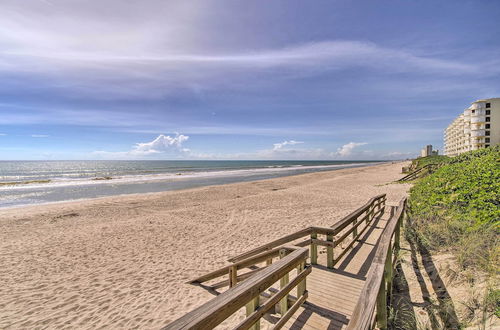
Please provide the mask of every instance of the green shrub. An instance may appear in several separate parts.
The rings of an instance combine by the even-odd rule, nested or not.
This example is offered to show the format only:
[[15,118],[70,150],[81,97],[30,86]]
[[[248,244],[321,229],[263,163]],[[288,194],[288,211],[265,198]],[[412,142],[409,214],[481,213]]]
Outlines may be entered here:
[[442,158],[438,161],[446,163],[432,174],[417,181],[410,191],[409,206],[409,212],[415,224],[415,228],[423,243],[432,249],[447,248],[455,252],[462,267],[479,266],[494,272],[498,266],[500,211],[500,147],[496,147],[465,153],[454,158]]
[[493,312],[496,316],[500,318],[500,290],[496,289],[492,289],[490,288],[485,298],[485,305],[487,311],[489,312]]

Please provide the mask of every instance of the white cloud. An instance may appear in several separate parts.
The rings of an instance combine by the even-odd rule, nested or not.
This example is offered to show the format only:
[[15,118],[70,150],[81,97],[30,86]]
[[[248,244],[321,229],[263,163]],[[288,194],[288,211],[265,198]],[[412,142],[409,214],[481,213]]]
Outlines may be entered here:
[[45,138],[49,137],[49,135],[41,134],[32,134],[31,137],[36,138]]
[[348,157],[353,155],[353,151],[356,147],[368,144],[364,142],[358,143],[354,142],[350,142],[346,144],[339,148],[338,147],[337,154],[341,157]]
[[155,158],[167,158],[171,157],[178,158],[189,158],[190,150],[183,147],[183,143],[189,139],[189,136],[176,133],[175,137],[167,136],[161,134],[152,141],[143,143],[137,143],[131,150],[122,152],[100,151],[95,151],[91,154],[100,158],[109,159],[132,159]]
[[8,134],[3,133],[0,133],[0,136],[6,136]]
[[291,140],[273,144],[273,148],[258,150],[254,152],[249,152],[233,154],[202,154],[190,153],[191,157],[207,159],[242,159],[271,160],[326,160],[347,159],[351,160],[382,159],[387,155],[384,153],[376,153],[369,151],[360,151],[352,150],[359,146],[367,144],[365,143],[357,143],[351,142],[339,148],[336,152],[327,150],[322,148],[298,148],[296,145],[305,143],[301,141]]
[[150,142],[144,143],[138,143],[131,152],[139,154],[144,154],[161,153],[173,150],[185,152],[189,151],[188,149],[182,148],[182,144],[189,139],[189,137],[178,133],[175,137],[167,136],[161,134],[154,140]]
[[289,141],[285,141],[280,143],[275,143],[274,146],[273,150],[278,150],[283,148],[284,146],[291,145],[301,144],[305,142],[300,141],[290,140]]
[[194,160],[198,159],[221,160],[335,160],[339,159],[346,160],[378,160],[403,159],[415,156],[411,153],[403,153],[395,151],[385,151],[357,150],[356,148],[368,143],[351,142],[342,146],[335,151],[332,151],[321,148],[298,148],[293,146],[305,143],[301,141],[291,140],[275,143],[271,148],[254,151],[229,154],[225,153],[208,153],[193,151],[184,147],[184,143],[189,139],[189,136],[177,134],[174,137],[161,134],[152,141],[143,143],[138,143],[128,151],[120,151],[116,152],[104,151],[96,151],[89,155],[93,158],[97,157],[101,159],[189,159]]

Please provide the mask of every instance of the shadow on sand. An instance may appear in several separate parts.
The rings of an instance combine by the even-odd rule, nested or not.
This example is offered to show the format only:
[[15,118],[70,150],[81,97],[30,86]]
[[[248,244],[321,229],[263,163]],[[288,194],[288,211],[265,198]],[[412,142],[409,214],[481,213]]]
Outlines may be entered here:
[[[424,303],[422,304],[413,303],[410,296],[408,284],[402,268],[400,264],[397,265],[393,289],[394,297],[392,302],[392,306],[394,311],[393,329],[417,329],[418,325],[413,307],[418,306],[424,308],[428,315],[431,329],[461,329],[460,323],[455,310],[453,302],[427,248],[425,247],[414,233],[410,232],[405,236],[410,245],[411,264],[419,285]],[[431,284],[431,288],[427,287],[425,275]],[[436,301],[432,297],[431,292],[435,293]],[[419,257],[423,268],[420,266]]]

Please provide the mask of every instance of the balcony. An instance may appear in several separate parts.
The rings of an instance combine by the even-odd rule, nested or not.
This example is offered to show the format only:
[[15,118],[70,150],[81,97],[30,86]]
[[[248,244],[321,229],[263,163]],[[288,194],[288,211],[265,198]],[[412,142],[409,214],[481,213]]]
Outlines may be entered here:
[[464,134],[469,134],[471,131],[471,129],[469,128],[464,128],[463,131]]
[[471,119],[471,123],[481,123],[485,122],[486,119],[484,115],[482,116],[472,116]]
[[471,137],[484,137],[485,135],[485,131],[484,129],[482,130],[475,130],[471,131]]
[[471,111],[471,117],[485,115],[485,109],[476,109],[473,114]]
[[486,104],[486,102],[476,102],[474,103],[473,103],[469,109],[481,109],[485,108]]

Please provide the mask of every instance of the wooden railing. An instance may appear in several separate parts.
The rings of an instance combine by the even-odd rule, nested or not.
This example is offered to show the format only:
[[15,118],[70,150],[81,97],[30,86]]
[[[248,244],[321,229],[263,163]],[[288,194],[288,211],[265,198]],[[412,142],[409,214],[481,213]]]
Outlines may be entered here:
[[[306,277],[311,273],[311,266],[306,264],[309,249],[292,246],[281,247],[278,253],[281,259],[275,263],[254,274],[250,278],[219,295],[210,301],[163,328],[163,330],[198,329],[212,329],[242,308],[246,306],[246,318],[237,325],[235,329],[260,329],[260,319],[273,308],[278,309],[281,316],[272,329],[280,329],[304,302],[308,296],[306,288]],[[279,290],[269,290],[277,281],[281,282]],[[290,299],[290,292],[297,287],[297,293],[295,299]],[[270,293],[267,300],[263,301],[261,296],[268,289]],[[296,276],[290,281],[290,274],[296,268]]]
[[438,164],[428,164],[424,166],[415,170],[397,181],[400,182],[404,182],[413,180],[421,176],[425,173],[431,174],[432,173],[438,168],[441,166]]
[[[285,236],[229,259],[232,264],[197,278],[188,283],[200,285],[208,288],[217,289],[227,286],[231,287],[248,278],[257,272],[267,267],[272,264],[274,258],[278,257],[281,247],[286,244],[301,247],[310,246],[310,261],[314,266],[318,261],[318,246],[325,246],[327,251],[326,260],[326,266],[331,269],[349,250],[349,249],[370,225],[373,220],[382,215],[385,209],[386,195],[382,194],[372,198],[365,204],[332,226],[330,227],[322,227],[312,226],[289,235]],[[352,235],[352,240],[342,250],[336,257],[334,254],[335,248],[339,246],[349,238]],[[203,283],[228,275],[228,279],[217,282],[207,286]],[[250,271],[238,274],[239,271],[248,268]],[[266,266],[260,267],[258,265],[265,261]],[[305,240],[299,241],[297,240],[305,238]]]
[[[235,329],[260,329],[260,318],[273,309],[282,315],[272,329],[280,329],[307,298],[306,277],[311,273],[311,265],[307,264],[307,260],[310,256],[310,264],[318,264],[318,246],[326,246],[326,266],[331,269],[347,252],[374,220],[382,215],[385,209],[386,195],[382,194],[372,198],[364,205],[330,227],[312,226],[280,238],[230,259],[231,264],[188,282],[212,289],[229,288],[210,301],[163,328],[164,330],[183,329],[212,329],[242,308],[246,306],[246,317]],[[335,257],[335,249],[352,236],[352,238]],[[294,288],[298,288],[296,296],[289,294]],[[272,287],[279,280],[279,289]],[[216,280],[219,282],[207,284]],[[295,277],[289,278],[296,273]]]
[[[327,267],[332,268],[344,254],[344,252],[335,258],[332,250],[343,242],[352,234],[353,238],[349,244],[345,251],[354,243],[369,225],[372,220],[383,214],[385,209],[386,195],[382,194],[372,198],[365,204],[330,227],[321,227],[313,226],[283,237],[232,258],[228,260],[233,262],[245,259],[284,244],[290,243],[304,237],[310,238],[302,242],[296,243],[296,245],[303,246],[311,245],[311,264],[317,264],[317,245],[327,246]],[[326,239],[321,239],[318,235],[324,235]],[[342,236],[336,238],[334,237],[342,233]],[[366,224],[363,228],[359,228],[362,224]],[[352,227],[348,228],[350,224]]]
[[376,324],[379,329],[387,329],[388,322],[387,311],[387,304],[391,297],[392,291],[392,283],[393,271],[395,267],[397,255],[400,248],[400,229],[403,221],[406,205],[406,197],[400,201],[395,213],[391,212],[391,217],[386,226],[379,240],[373,260],[364,286],[360,294],[360,298],[356,306],[347,328],[350,330],[360,330],[373,329]]

